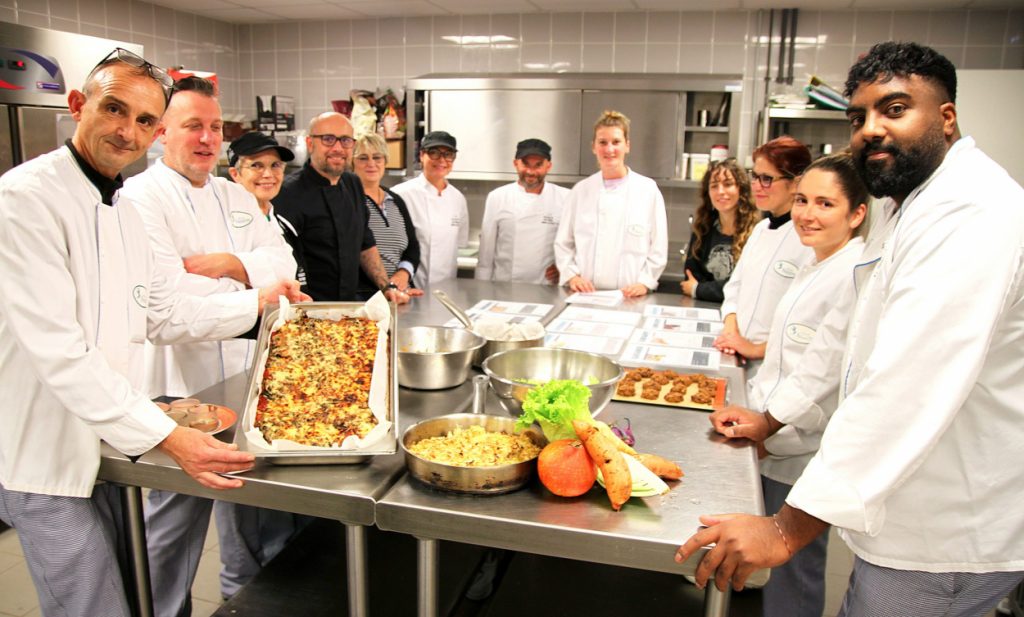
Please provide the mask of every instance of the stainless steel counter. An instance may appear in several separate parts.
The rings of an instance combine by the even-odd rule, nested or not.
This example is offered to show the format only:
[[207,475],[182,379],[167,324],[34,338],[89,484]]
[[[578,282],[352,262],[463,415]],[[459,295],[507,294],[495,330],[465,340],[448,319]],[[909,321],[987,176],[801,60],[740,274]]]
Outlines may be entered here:
[[[619,513],[613,512],[603,491],[594,490],[577,499],[556,498],[536,482],[521,491],[497,497],[464,496],[434,491],[406,475],[377,504],[376,523],[382,529],[415,535],[420,541],[420,616],[436,615],[436,540],[447,540],[663,572],[692,574],[704,552],[700,552],[683,565],[673,563],[674,550],[699,526],[699,515],[710,512],[743,512],[763,514],[759,472],[753,447],[728,444],[711,430],[706,413],[659,406],[612,402],[600,417],[606,421],[629,417],[641,451],[656,453],[681,462],[686,475],[666,496],[630,500]],[[466,308],[481,298],[554,303],[553,316],[563,307],[566,291],[549,287],[458,280],[437,285]],[[405,426],[425,418],[466,409],[472,394],[468,383],[451,390],[423,393],[403,390],[401,396],[402,421]],[[406,325],[441,324],[449,319],[448,313],[435,301],[402,308],[399,319]],[[622,304],[618,310],[641,312],[646,304],[701,305],[681,296],[657,294]],[[733,404],[746,404],[743,371],[733,364],[719,371],[729,379],[728,397]],[[708,586],[706,615],[726,615],[729,597]],[[486,404],[487,413],[504,413],[492,393]],[[766,570],[751,576],[752,583],[763,583],[767,578]]]
[[[724,444],[710,432],[706,413],[613,402],[601,416],[607,420],[628,416],[635,427],[641,449],[681,461],[687,476],[666,496],[631,500],[619,514],[611,511],[605,495],[597,490],[573,500],[555,498],[536,483],[521,491],[498,497],[468,497],[432,491],[407,477],[401,455],[379,456],[364,465],[277,466],[261,461],[243,476],[246,485],[238,490],[214,491],[202,488],[159,451],[150,452],[135,463],[104,444],[99,478],[123,485],[131,527],[129,537],[137,566],[134,573],[139,615],[151,615],[140,487],[150,487],[339,520],[346,525],[349,616],[368,614],[364,526],[376,524],[383,529],[413,534],[420,538],[421,614],[434,614],[437,540],[451,540],[665,572],[693,573],[696,557],[680,567],[672,561],[674,550],[696,527],[699,512],[764,512],[754,449]],[[562,309],[567,292],[555,287],[458,279],[436,285],[466,308],[483,298],[554,304],[549,319]],[[444,391],[399,390],[400,430],[424,418],[466,410],[473,394],[469,383]],[[399,325],[438,325],[450,320],[450,314],[429,294],[397,309]],[[241,410],[247,378],[241,375],[197,394],[198,398]],[[617,310],[641,312],[646,304],[700,305],[680,295],[657,294],[622,304]],[[745,403],[743,373],[727,357],[719,373],[729,379],[729,402]],[[707,615],[725,615],[729,594],[719,594],[711,585],[708,592]],[[502,413],[493,392],[486,403],[489,412]],[[231,443],[233,428],[217,437]],[[756,582],[767,577],[762,573],[751,578]]]

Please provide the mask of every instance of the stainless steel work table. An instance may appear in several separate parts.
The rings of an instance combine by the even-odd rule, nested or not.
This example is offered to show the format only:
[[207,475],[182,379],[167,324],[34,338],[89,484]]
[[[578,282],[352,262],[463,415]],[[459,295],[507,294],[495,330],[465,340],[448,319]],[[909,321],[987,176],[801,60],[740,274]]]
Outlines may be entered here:
[[[145,547],[145,532],[142,514],[141,486],[338,520],[345,525],[348,598],[348,614],[353,617],[363,617],[368,614],[365,526],[374,524],[375,503],[404,471],[404,462],[400,455],[378,456],[364,464],[284,466],[273,465],[258,459],[254,469],[241,475],[245,483],[241,489],[217,491],[204,488],[184,473],[168,456],[154,449],[135,463],[104,443],[99,478],[122,485],[129,528],[128,533],[134,580],[125,582],[136,590],[139,615],[146,617],[153,615]],[[200,400],[220,403],[241,412],[248,377],[239,375],[197,394]],[[217,436],[229,444],[233,439],[233,428]]]
[[[756,454],[750,445],[730,445],[711,431],[706,413],[659,406],[612,402],[600,415],[606,421],[629,416],[641,450],[656,453],[681,462],[686,475],[666,496],[630,500],[619,513],[613,512],[603,491],[593,490],[581,498],[565,499],[553,496],[535,482],[518,492],[492,497],[467,496],[435,491],[406,475],[377,503],[376,524],[380,529],[415,535],[419,544],[419,616],[434,617],[437,609],[437,541],[446,540],[670,573],[693,574],[703,550],[682,565],[673,562],[674,552],[698,527],[700,514],[723,512],[764,513]],[[459,280],[437,285],[466,308],[482,298],[552,303],[558,312],[567,292],[548,287]],[[401,420],[403,428],[425,418],[463,410],[469,403],[471,390],[466,384],[453,390],[430,392],[401,391]],[[450,316],[435,300],[421,301],[400,313],[402,325],[443,324]],[[741,371],[728,358],[719,373],[729,378],[728,398],[734,404],[745,404],[745,385]],[[658,294],[623,304],[615,310],[642,311],[645,304],[694,304],[683,296]],[[727,615],[729,592],[721,592],[709,584],[705,598],[705,615]],[[492,394],[487,401],[488,413],[504,413]],[[751,582],[759,583],[768,579],[766,570],[751,576]]]

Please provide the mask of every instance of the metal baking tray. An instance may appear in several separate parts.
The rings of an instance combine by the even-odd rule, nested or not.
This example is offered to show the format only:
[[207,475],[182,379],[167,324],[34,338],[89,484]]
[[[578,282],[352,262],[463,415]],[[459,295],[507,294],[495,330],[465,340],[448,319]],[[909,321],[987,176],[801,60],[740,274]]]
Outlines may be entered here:
[[[390,303],[390,327],[388,331],[387,352],[385,359],[388,363],[387,418],[391,423],[388,437],[372,448],[363,450],[343,450],[329,449],[317,450],[269,451],[256,446],[249,441],[243,429],[248,414],[256,412],[253,403],[258,397],[261,389],[265,363],[260,360],[270,344],[270,327],[276,321],[279,309],[275,308],[265,313],[260,324],[255,352],[257,360],[253,367],[246,392],[245,403],[236,429],[234,442],[241,451],[249,452],[274,464],[286,465],[341,464],[355,464],[367,461],[371,456],[393,454],[397,451],[398,407],[397,350],[397,317],[395,304]],[[362,306],[364,302],[310,302],[292,304],[293,308],[313,311],[324,309],[344,309],[353,310]]]

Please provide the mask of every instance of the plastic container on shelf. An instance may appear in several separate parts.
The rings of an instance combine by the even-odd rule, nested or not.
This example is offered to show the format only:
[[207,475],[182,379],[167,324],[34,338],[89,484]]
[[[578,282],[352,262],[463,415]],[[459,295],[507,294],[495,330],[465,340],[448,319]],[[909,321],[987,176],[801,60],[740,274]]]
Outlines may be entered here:
[[723,144],[714,144],[710,151],[710,162],[716,162],[726,160],[729,156],[729,149],[727,145]]
[[690,166],[690,170],[689,180],[701,181],[706,173],[710,163],[711,158],[709,154],[697,153],[691,153],[689,157]]

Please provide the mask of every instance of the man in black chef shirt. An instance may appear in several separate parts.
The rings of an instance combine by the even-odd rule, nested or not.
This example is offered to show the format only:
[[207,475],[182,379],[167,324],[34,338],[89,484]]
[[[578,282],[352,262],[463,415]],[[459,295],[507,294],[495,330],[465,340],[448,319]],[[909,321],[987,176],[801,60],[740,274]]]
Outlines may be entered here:
[[278,216],[296,233],[294,238],[289,237],[298,263],[306,270],[306,284],[302,290],[318,301],[355,300],[361,272],[391,300],[401,304],[408,302],[409,296],[390,283],[380,258],[372,232],[368,225],[369,215],[364,203],[364,195],[359,178],[347,170],[354,146],[352,125],[346,117],[333,111],[315,117],[310,124],[306,142],[309,158],[301,170],[287,177],[274,204]]

